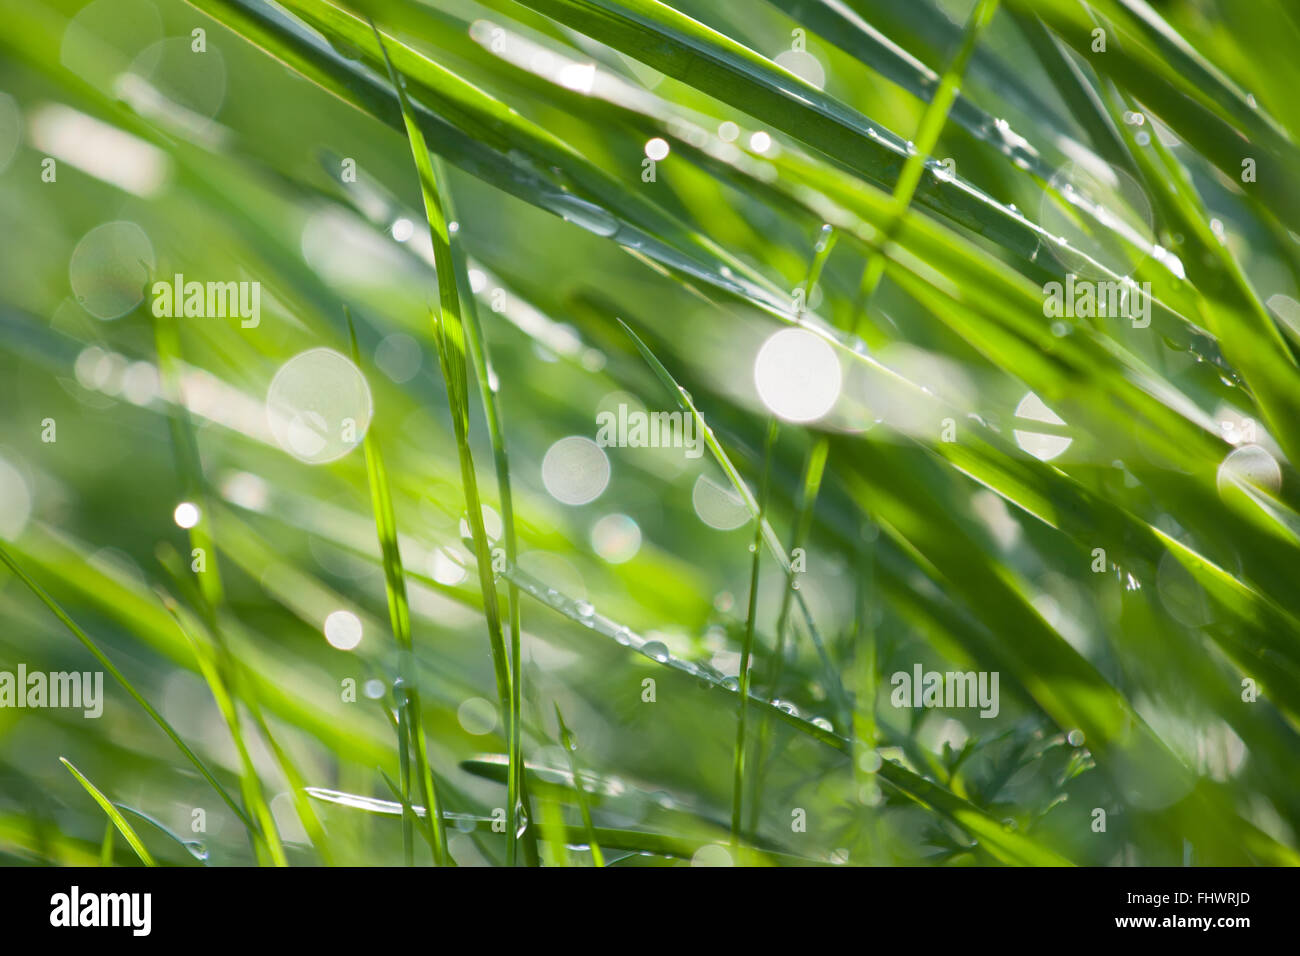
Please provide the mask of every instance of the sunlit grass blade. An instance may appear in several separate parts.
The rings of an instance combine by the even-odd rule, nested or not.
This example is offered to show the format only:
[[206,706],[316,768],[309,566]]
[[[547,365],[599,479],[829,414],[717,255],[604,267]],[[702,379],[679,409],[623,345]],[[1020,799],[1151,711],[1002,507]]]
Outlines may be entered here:
[[[493,454],[502,522],[506,563],[512,565],[518,560],[518,544],[514,499],[511,487],[510,469],[497,375],[492,366],[467,266],[468,259],[461,249],[458,232],[449,236],[451,260],[455,268],[469,354],[474,370]],[[530,803],[525,783],[519,769],[522,765],[522,708],[521,615],[518,589],[514,582],[507,580],[507,624],[510,635],[511,702],[508,720],[508,746],[514,772],[507,788],[507,801],[527,818],[531,818]],[[537,835],[525,824],[522,836],[527,862],[537,865]],[[449,191],[445,197],[445,213],[452,218],[456,217],[454,200]],[[508,843],[508,863],[515,864],[516,843]]]
[[[69,761],[62,756],[58,759],[69,771],[96,802],[146,866],[152,867],[157,865],[145,846],[134,830],[114,805]],[[105,844],[111,846],[106,837]]]
[[[915,137],[916,149],[907,159],[893,187],[894,207],[891,220],[885,228],[884,242],[891,240],[897,231],[897,226],[912,202],[924,171],[926,159],[932,154],[958,94],[960,81],[980,36],[997,10],[998,0],[979,0],[969,14],[960,44],[940,79],[935,92],[922,115]],[[886,259],[879,253],[868,257],[859,289],[859,309],[869,312],[875,293],[884,274]],[[855,322],[855,332],[861,327],[861,315]]]
[[[419,691],[415,679],[414,647],[405,577],[401,560],[391,488],[373,424],[362,439],[372,511],[381,552],[390,622],[398,649],[399,667],[404,683],[403,713],[409,716],[402,739],[403,762],[406,758],[405,746],[409,745],[414,752],[416,776],[425,805],[432,808],[431,827],[434,840],[434,859],[440,866],[446,861],[446,837],[436,798],[435,784],[426,749]],[[345,309],[353,357],[359,368],[361,360],[350,310]],[[402,779],[406,782],[405,762]]]
[[[793,18],[923,101],[929,103],[941,88],[941,77],[894,39],[854,11],[846,0],[768,0],[773,5],[786,12]],[[970,97],[956,92],[951,107],[952,118],[970,135],[988,144],[1006,156],[1007,160],[1043,179],[1051,178],[1051,168],[1040,156],[1039,151],[1017,135],[1003,135],[997,119],[986,112]],[[1045,104],[1035,103],[1043,111],[1047,110]]]
[[[651,0],[521,0],[527,6],[670,75],[687,77],[694,87],[802,141],[877,184],[892,187],[910,153],[905,140],[744,45],[662,2]],[[947,183],[936,191],[933,204],[940,213],[1027,256],[1032,254],[1035,243],[1021,221],[1001,205],[976,188]]]
[[[473,543],[501,711],[513,727],[510,665],[501,627],[498,599],[492,569],[492,561],[469,439],[466,342],[455,269],[449,240],[450,228],[445,215],[439,177],[435,173],[434,160],[425,143],[424,136],[411,111],[402,82],[389,59],[377,26],[370,24],[386,62],[393,87],[400,103],[425,205],[437,270],[440,306],[433,314],[434,332],[456,438],[469,526]],[[519,836],[515,818],[518,809],[513,803],[508,812],[508,842],[512,858]],[[422,743],[423,729],[416,727],[417,747]]]
[[[1300,152],[1291,136],[1232,81],[1177,34],[1150,6],[1141,0],[1102,0],[1089,6],[1071,0],[1008,0],[1008,4],[1029,15],[1041,17],[1061,39],[1099,70],[1126,88],[1230,179],[1240,175],[1241,143],[1258,144],[1259,179],[1276,181],[1300,162]],[[1291,191],[1278,190],[1272,212],[1293,230],[1300,224],[1300,202]],[[1098,30],[1106,40],[1104,50],[1098,49]]]

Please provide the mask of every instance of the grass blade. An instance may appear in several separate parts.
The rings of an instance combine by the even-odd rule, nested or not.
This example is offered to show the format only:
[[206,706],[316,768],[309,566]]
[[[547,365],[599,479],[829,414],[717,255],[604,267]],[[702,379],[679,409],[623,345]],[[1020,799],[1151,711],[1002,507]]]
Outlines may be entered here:
[[745,634],[742,646],[739,673],[739,701],[736,739],[733,756],[733,773],[731,831],[733,844],[737,844],[740,838],[745,778],[746,734],[751,675],[750,661],[753,649],[758,597],[760,567],[762,551],[762,534],[770,487],[772,455],[778,432],[778,423],[773,417],[769,422],[765,443],[763,477],[761,482],[759,516],[755,524],[754,540],[751,546],[752,557]]
[[[113,804],[67,759],[61,756],[59,760],[69,771],[101,808],[110,820],[146,866],[152,867],[157,865],[134,830]],[[106,837],[103,845],[111,848],[111,841]]]
[[288,862],[273,816],[263,794],[260,782],[239,722],[236,704],[219,672],[216,654],[211,654],[201,646],[184,623],[175,604],[171,599],[164,597],[163,603],[190,645],[201,672],[211,691],[235,746],[242,768],[241,781],[244,797],[259,825],[257,835],[261,845],[275,866],[287,866]]
[[[604,857],[592,823],[592,819],[584,785],[579,772],[576,756],[576,743],[564,721],[557,702],[554,707],[561,740],[574,782],[574,791],[578,803],[591,852],[594,865],[599,868],[605,866]],[[520,773],[520,768],[512,760],[511,767],[511,775]]]
[[[390,60],[377,27],[370,24],[385,60],[398,98],[419,177],[437,266],[440,308],[434,312],[434,331],[456,438],[469,525],[474,547],[479,581],[482,594],[500,706],[510,725],[514,725],[510,667],[502,632],[489,543],[486,532],[469,438],[466,343],[455,270],[449,239],[450,227],[444,212],[442,194],[433,160],[407,99],[403,85]],[[512,858],[519,836],[516,821],[517,806],[509,807],[508,842]],[[417,727],[417,739],[424,731]]]
[[[404,679],[402,712],[409,717],[403,739],[403,783],[407,782],[405,746],[409,744],[415,754],[416,774],[425,805],[432,808],[431,824],[435,863],[444,866],[446,859],[446,837],[436,798],[435,783],[427,754],[418,688],[415,677],[414,650],[406,583],[399,550],[396,522],[388,476],[372,423],[363,440],[368,486],[370,490],[372,512],[381,551],[390,621],[399,654],[399,672]],[[354,362],[360,367],[360,356],[350,310],[344,306]]]

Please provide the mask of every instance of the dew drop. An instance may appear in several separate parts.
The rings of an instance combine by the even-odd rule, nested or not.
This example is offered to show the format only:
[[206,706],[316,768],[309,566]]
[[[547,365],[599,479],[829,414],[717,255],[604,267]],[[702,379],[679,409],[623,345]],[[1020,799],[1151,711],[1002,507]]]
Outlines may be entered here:
[[642,650],[646,655],[661,663],[667,662],[670,657],[668,649],[662,642],[656,641],[650,641],[643,645]]

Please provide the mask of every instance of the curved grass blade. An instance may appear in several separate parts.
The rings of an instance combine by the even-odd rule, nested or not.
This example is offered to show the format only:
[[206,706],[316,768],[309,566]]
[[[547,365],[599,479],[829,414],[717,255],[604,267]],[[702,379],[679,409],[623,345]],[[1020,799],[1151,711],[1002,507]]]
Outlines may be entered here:
[[60,756],[60,761],[96,802],[146,866],[155,867],[156,863],[134,830],[114,805],[67,759]]
[[[761,542],[765,543],[777,561],[789,585],[792,581],[793,572],[789,555],[785,553],[775,533],[763,515],[757,501],[690,396],[675,380],[650,349],[622,319],[618,319],[619,324],[632,339],[638,350],[657,376],[695,420],[697,429],[711,453],[730,481],[755,521]],[[811,638],[826,669],[827,685],[840,701],[844,699],[842,684],[825,651],[823,642],[803,595],[795,594]]]
[[[138,809],[122,804],[114,804],[124,814],[128,813],[145,821],[178,845],[190,856],[204,865],[208,864],[208,851],[200,841],[187,841],[154,817]],[[110,824],[109,831],[113,829]]]
[[[604,847],[641,853],[652,853],[689,861],[700,848],[717,842],[705,839],[686,839],[653,832],[595,826],[594,835]],[[400,817],[404,810],[401,803],[333,790],[312,787],[309,791],[314,798],[324,802],[380,816]],[[822,865],[826,862],[788,854],[756,849],[742,845],[736,862],[740,865]],[[490,832],[494,822],[491,817],[448,812],[448,819],[459,827]],[[419,816],[424,814],[424,808],[419,806],[412,808]]]

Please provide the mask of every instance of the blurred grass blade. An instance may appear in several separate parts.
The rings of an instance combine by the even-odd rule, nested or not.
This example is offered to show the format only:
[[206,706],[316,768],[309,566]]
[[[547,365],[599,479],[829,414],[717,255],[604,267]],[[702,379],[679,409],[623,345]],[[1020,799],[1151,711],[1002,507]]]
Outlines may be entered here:
[[97,645],[36,582],[25,573],[4,548],[0,546],[0,559],[82,644],[117,681],[176,745],[227,805],[251,832],[256,832],[256,827],[244,811],[229,795],[198,756],[184,742],[168,722],[148,702],[104,654]]
[[275,866],[287,866],[288,862],[273,815],[262,791],[262,787],[239,722],[236,704],[218,671],[215,655],[200,645],[182,619],[179,610],[169,598],[163,597],[164,605],[189,643],[201,672],[211,691],[235,746],[242,769],[241,783],[245,801],[251,808],[259,826],[257,834],[260,843]]

